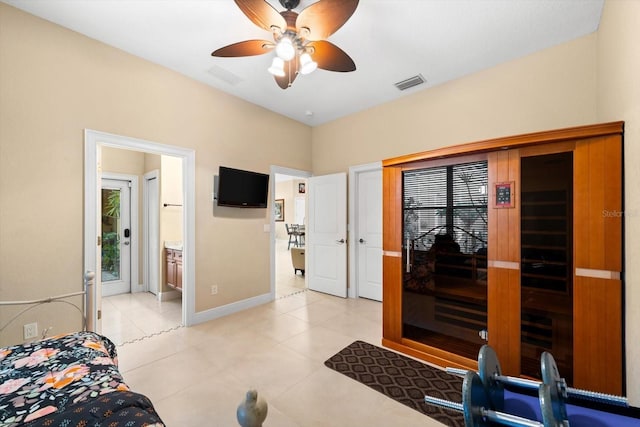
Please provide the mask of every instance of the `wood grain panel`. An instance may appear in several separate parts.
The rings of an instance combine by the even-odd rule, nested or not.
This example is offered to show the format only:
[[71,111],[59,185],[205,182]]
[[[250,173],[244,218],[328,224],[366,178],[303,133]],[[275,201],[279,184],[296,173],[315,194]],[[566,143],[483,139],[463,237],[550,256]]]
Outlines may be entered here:
[[[488,271],[488,320],[489,342],[496,351],[499,356],[504,372],[513,375],[520,375],[520,326],[521,322],[520,269],[509,269],[490,266],[493,262],[520,265],[520,159],[519,150],[503,150],[488,154],[489,168],[489,193],[491,198],[488,209],[489,217],[489,242],[488,251],[490,267]],[[514,182],[515,207],[511,208],[493,208],[495,198],[494,189],[497,182]]]
[[623,249],[622,245],[623,239],[623,204],[622,200],[623,194],[623,170],[623,157],[622,138],[620,135],[601,137],[601,143],[606,146],[604,157],[607,173],[605,186],[606,190],[604,196],[604,226],[605,230],[604,235],[605,241],[604,264],[606,270],[621,271],[623,263]]
[[403,235],[402,226],[402,169],[398,167],[389,167],[383,169],[383,251],[402,251],[402,246],[401,240]]
[[451,156],[503,150],[522,147],[537,144],[568,141],[582,138],[605,135],[622,134],[624,122],[618,121],[614,122],[585,126],[573,127],[555,130],[517,135],[486,140],[451,146],[383,160],[383,166],[390,166]]
[[383,256],[383,288],[382,292],[383,302],[383,338],[389,340],[400,342],[402,336],[402,258],[398,257]]
[[[519,150],[505,150],[488,154],[488,180],[489,186],[488,227],[489,239],[488,254],[489,260],[516,262],[520,263],[520,203],[519,199],[520,189],[520,163]],[[514,208],[494,208],[495,194],[495,184],[501,182],[508,182],[513,181],[515,185],[513,192],[515,203]]]
[[622,268],[622,158],[621,135],[610,136],[588,139],[578,142],[574,154],[574,232],[575,264],[576,268],[585,268],[620,272]]
[[503,372],[507,375],[519,376],[520,372],[520,327],[521,319],[520,270],[513,270],[489,267],[488,272],[488,321],[489,343],[495,350],[499,358]]
[[521,189],[521,169],[520,150],[508,150],[508,181],[514,182],[514,193],[515,203],[513,208],[506,209],[508,212],[508,225],[509,235],[508,251],[505,259],[500,259],[503,261],[508,261],[520,263],[521,255],[521,203],[520,199]]
[[383,339],[384,346],[401,352],[444,368],[451,367],[477,371],[478,368],[477,359],[472,359],[466,358],[439,348],[429,346],[422,343],[406,339],[401,340],[401,342],[395,342]]
[[[393,252],[401,253],[402,247],[401,243],[402,235],[402,170],[398,167],[388,167],[383,169],[383,250]],[[398,256],[383,256],[383,338],[391,340],[398,341],[402,338],[402,258]]]
[[574,387],[618,395],[623,394],[622,335],[620,326],[622,322],[622,281],[616,280],[581,277],[575,277],[574,289]]
[[548,144],[544,144],[531,146],[520,149],[520,157],[526,157],[546,155],[559,153],[570,152],[574,150],[576,145],[576,141],[568,141],[564,142]]

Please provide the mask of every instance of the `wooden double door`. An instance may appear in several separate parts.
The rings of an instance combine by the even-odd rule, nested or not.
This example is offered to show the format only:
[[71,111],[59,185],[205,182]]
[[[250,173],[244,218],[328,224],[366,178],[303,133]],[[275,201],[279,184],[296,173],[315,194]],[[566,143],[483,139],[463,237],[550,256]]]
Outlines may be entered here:
[[477,368],[477,351],[486,341],[496,350],[505,374],[539,378],[539,356],[544,350],[553,353],[561,374],[575,387],[623,395],[622,229],[622,121],[484,141],[384,161],[383,225],[383,344],[439,365]]

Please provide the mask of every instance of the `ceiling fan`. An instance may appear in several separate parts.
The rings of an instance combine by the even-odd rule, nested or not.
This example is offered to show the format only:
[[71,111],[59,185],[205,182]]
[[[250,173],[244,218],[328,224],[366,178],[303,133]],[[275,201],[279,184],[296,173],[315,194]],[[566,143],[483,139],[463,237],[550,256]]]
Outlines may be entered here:
[[211,55],[217,57],[238,57],[260,55],[267,53],[275,49],[276,55],[268,72],[273,74],[278,85],[283,89],[289,88],[299,74],[309,74],[317,68],[339,72],[350,72],[356,69],[354,61],[341,49],[325,39],[337,31],[353,14],[360,0],[319,0],[304,9],[299,13],[293,11],[299,4],[301,0],[279,0],[279,3],[287,10],[279,12],[264,0],[234,0],[243,13],[256,25],[272,33],[273,41],[265,40],[248,40],[232,44],[215,50]]

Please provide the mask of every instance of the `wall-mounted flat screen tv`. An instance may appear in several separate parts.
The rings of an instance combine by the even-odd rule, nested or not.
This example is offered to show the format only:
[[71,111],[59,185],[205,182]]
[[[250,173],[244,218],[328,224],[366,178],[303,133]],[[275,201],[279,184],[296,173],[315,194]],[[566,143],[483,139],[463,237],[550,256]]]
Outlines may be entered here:
[[219,170],[217,200],[217,205],[222,206],[252,208],[267,208],[268,194],[269,175],[266,174],[220,166]]

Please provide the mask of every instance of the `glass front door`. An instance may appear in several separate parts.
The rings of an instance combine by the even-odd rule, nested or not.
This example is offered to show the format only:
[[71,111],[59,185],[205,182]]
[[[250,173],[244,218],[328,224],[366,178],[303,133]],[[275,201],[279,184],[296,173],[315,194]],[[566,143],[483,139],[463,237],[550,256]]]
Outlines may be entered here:
[[488,238],[487,201],[487,189],[488,171],[486,161],[475,162],[407,171],[403,175],[403,288],[402,299],[403,337],[428,345],[444,349],[474,359],[485,339],[481,338],[487,326],[487,242]]
[[130,196],[129,181],[109,179],[102,179],[102,219],[101,223],[102,229],[102,265],[101,278],[103,285],[103,296],[114,295],[114,294],[130,292],[131,288],[130,281],[130,244],[131,240],[130,217]]

